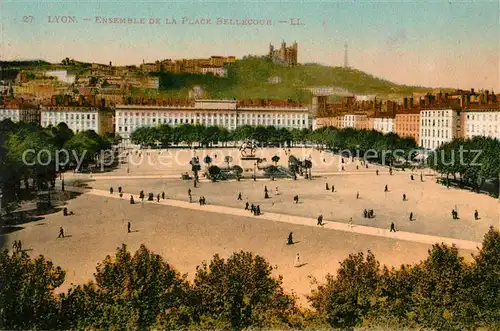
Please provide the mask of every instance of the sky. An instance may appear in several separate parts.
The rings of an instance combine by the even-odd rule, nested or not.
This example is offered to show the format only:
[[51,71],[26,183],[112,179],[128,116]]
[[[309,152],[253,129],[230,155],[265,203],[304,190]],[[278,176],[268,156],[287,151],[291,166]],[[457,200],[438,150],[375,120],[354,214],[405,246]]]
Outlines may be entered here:
[[[164,59],[201,58],[216,55],[241,57],[248,54],[263,55],[268,52],[270,42],[278,48],[282,40],[298,43],[298,60],[302,63],[314,62],[332,66],[342,66],[344,62],[344,43],[348,44],[348,62],[351,67],[400,84],[434,87],[493,89],[500,93],[500,5],[498,1],[415,0],[383,1],[252,1],[187,1],[89,0],[85,1],[69,0],[0,0],[0,60],[25,59],[44,59],[51,62],[58,62],[67,57],[86,62],[112,63],[117,65],[134,64]],[[100,17],[144,19],[147,24],[120,24],[100,23]],[[241,25],[219,24],[218,19],[242,20],[246,19],[270,21],[269,25]],[[195,19],[211,20],[209,24],[191,24]],[[61,23],[64,16],[72,17],[75,22]],[[149,24],[150,19],[159,19],[161,24]],[[171,22],[175,19],[177,24],[166,24],[166,18]]]

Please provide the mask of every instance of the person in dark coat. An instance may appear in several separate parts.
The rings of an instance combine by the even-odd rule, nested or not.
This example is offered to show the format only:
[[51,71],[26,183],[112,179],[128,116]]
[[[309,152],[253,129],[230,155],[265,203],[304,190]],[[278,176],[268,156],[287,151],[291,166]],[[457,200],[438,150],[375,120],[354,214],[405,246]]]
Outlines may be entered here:
[[60,227],[59,232],[58,238],[62,237],[63,239],[64,237],[64,231],[62,227]]
[[406,201],[406,194],[403,194],[403,201]]
[[260,210],[260,205],[257,205],[256,209],[256,213],[258,217],[261,213]]
[[118,188],[118,192],[121,193],[122,193],[122,188],[120,185]]
[[479,219],[479,215],[477,210],[475,210],[474,215],[475,220],[478,220]]
[[249,204],[247,201],[245,205],[245,210],[249,210]]
[[242,196],[241,191],[238,195],[237,201],[238,200],[242,200]]
[[396,232],[395,227],[395,226],[394,222],[391,222],[390,228],[390,232]]
[[377,168],[376,173],[377,177],[379,174],[379,170]]
[[130,204],[134,204],[135,202],[133,197],[131,194],[130,199]]
[[291,245],[294,244],[293,239],[293,232],[290,232],[287,239],[287,245]]
[[127,222],[127,230],[129,234],[131,231],[131,223],[129,222]]
[[385,185],[384,192],[388,192],[388,185]]
[[299,199],[298,195],[297,195],[295,196],[294,197],[294,202],[297,203],[298,203]]
[[410,212],[409,219],[411,222],[413,219],[413,214],[414,213]]
[[335,190],[334,184],[333,186],[332,184],[331,191],[332,192],[336,191]]
[[317,221],[317,225],[323,225],[323,215],[319,215]]
[[328,183],[326,183],[326,190],[329,191],[330,189]]
[[165,192],[162,192],[161,196],[163,200],[164,198],[165,200]]
[[114,190],[113,191],[113,187],[110,187],[110,194],[113,194]]

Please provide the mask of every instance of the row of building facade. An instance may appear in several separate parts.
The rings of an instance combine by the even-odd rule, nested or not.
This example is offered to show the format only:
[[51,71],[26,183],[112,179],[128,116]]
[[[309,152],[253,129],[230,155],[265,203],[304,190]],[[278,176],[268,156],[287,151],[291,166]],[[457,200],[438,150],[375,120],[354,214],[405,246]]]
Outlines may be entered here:
[[419,100],[419,104],[414,106],[413,101],[405,98],[404,104],[394,107],[390,104],[385,103],[385,110],[375,102],[371,102],[364,111],[334,111],[332,116],[321,116],[316,118],[315,128],[330,126],[340,128],[373,129],[385,133],[394,132],[400,136],[413,138],[419,146],[429,149],[437,149],[441,144],[451,141],[456,138],[471,138],[477,136],[483,136],[500,139],[500,108],[497,96],[486,91],[477,94],[472,90],[467,92],[463,91],[452,95],[443,95],[435,97],[427,96]]
[[185,124],[212,126],[220,126],[232,130],[244,125],[259,126],[274,126],[278,128],[299,129],[313,129],[329,126],[339,128],[372,129],[385,133],[393,132],[403,137],[412,137],[422,148],[435,149],[444,143],[460,137],[470,138],[476,136],[485,136],[500,139],[500,109],[496,96],[492,95],[477,102],[470,102],[470,94],[462,98],[447,97],[445,102],[436,103],[424,101],[417,107],[407,100],[399,107],[396,103],[375,101],[356,105],[350,98],[345,104],[351,109],[331,116],[315,116],[308,106],[284,102],[254,102],[250,100],[204,100],[188,101],[171,104],[150,102],[146,104],[118,104],[112,109],[93,104],[85,104],[82,98],[72,103],[65,99],[62,106],[53,97],[51,105],[39,107],[13,102],[0,106],[0,121],[9,117],[12,121],[38,122],[44,127],[64,122],[75,132],[93,130],[99,134],[118,133],[126,142],[137,128],[147,126],[156,126],[162,124],[174,126]]

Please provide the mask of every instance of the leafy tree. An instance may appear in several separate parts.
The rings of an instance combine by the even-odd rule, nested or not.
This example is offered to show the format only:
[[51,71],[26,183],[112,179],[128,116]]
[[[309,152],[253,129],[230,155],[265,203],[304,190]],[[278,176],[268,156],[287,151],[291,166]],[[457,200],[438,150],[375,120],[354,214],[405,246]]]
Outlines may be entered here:
[[295,300],[292,296],[285,294],[282,288],[282,277],[276,278],[272,277],[272,268],[266,260],[249,252],[235,253],[226,260],[215,255],[210,263],[204,263],[198,267],[195,277],[193,291],[196,302],[195,311],[201,325],[210,328],[216,326],[228,329],[241,329],[249,327],[267,327],[288,325],[291,321],[291,315],[296,313]]
[[[124,243],[116,252],[114,257],[108,256],[97,266],[94,283],[72,289],[67,295],[62,296],[63,314],[72,327],[114,328],[126,325],[135,329],[142,329],[150,327],[156,322],[158,316],[162,315],[163,321],[173,321],[179,326],[185,321],[189,322],[189,316],[187,306],[189,302],[189,293],[190,287],[185,279],[186,275],[181,275],[158,255],[150,252],[143,244],[133,256]],[[96,305],[96,301],[101,303]]]
[[376,293],[377,287],[380,281],[380,273],[379,263],[369,250],[365,260],[363,253],[351,254],[342,262],[335,279],[330,273],[326,278],[326,283],[317,287],[308,298],[312,306],[322,318],[324,318],[332,327],[343,328],[353,327],[361,323],[362,319],[368,312],[371,306],[376,300]]
[[53,329],[57,328],[58,318],[58,304],[54,289],[60,286],[63,282],[65,277],[65,273],[60,267],[56,267],[42,256],[32,260],[25,252],[9,254],[5,249],[0,255],[0,323],[4,329]]
[[500,329],[500,297],[498,294],[500,287],[500,232],[491,227],[485,235],[482,243],[482,247],[478,255],[473,255],[474,262],[470,271],[471,282],[467,297],[472,298],[476,310],[475,312],[479,325],[487,327],[491,326],[493,330]]
[[221,170],[218,166],[214,165],[211,165],[208,169],[209,177],[210,175],[211,180],[215,182],[220,174],[221,174]]

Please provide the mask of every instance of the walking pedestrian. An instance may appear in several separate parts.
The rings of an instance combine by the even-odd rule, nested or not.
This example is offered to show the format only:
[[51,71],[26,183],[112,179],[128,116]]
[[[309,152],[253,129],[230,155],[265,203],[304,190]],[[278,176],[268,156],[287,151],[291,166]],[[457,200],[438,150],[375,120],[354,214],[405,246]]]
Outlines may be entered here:
[[127,222],[127,230],[129,234],[131,231],[131,223],[129,222]]
[[475,210],[474,215],[475,220],[478,220],[479,219],[479,215],[477,210]]
[[317,221],[317,225],[321,225],[322,227],[323,223],[323,215],[319,215]]
[[161,196],[164,201],[165,198],[165,192],[162,192]]
[[256,210],[257,215],[260,215],[261,214],[260,209],[260,205],[257,205]]
[[291,245],[294,244],[293,239],[293,232],[290,232],[287,239],[287,245]]
[[275,195],[279,195],[279,191],[277,186],[276,188],[275,193]]
[[121,193],[122,193],[122,188],[120,185],[118,188],[118,192]]
[[377,168],[376,173],[377,177],[379,174],[379,170]]
[[238,200],[242,200],[242,196],[241,191],[238,195],[237,201]]
[[62,237],[62,238],[66,237],[64,235],[64,232],[63,227],[60,227],[59,232],[58,238]]
[[189,187],[188,191],[188,195],[191,196],[191,190]]
[[159,204],[160,200],[160,194],[157,194],[157,201]]
[[348,226],[349,224],[349,229],[352,229],[352,222],[353,224],[352,216],[349,220]]
[[332,192],[336,191],[335,190],[334,184],[333,186],[332,184],[331,191]]
[[384,192],[388,192],[388,185],[385,185]]
[[328,183],[326,183],[326,190],[329,191],[330,190],[329,187]]
[[245,204],[245,210],[249,210],[249,203],[248,200]]
[[200,197],[199,200],[199,205],[201,206],[203,203],[202,197]]
[[133,197],[131,194],[130,199],[130,204],[134,204],[135,202]]
[[395,227],[395,226],[394,222],[391,222],[390,228],[390,232],[396,232]]
[[266,193],[268,193],[268,190],[266,185],[264,191]]
[[413,219],[413,214],[414,213],[410,212],[409,219],[411,222]]
[[403,201],[406,201],[406,194],[403,194]]
[[358,190],[356,197],[356,199],[359,199],[359,192]]
[[113,187],[110,187],[110,194],[113,194]]
[[299,253],[297,253],[295,259],[294,263],[294,267],[299,267],[300,265],[300,257]]

